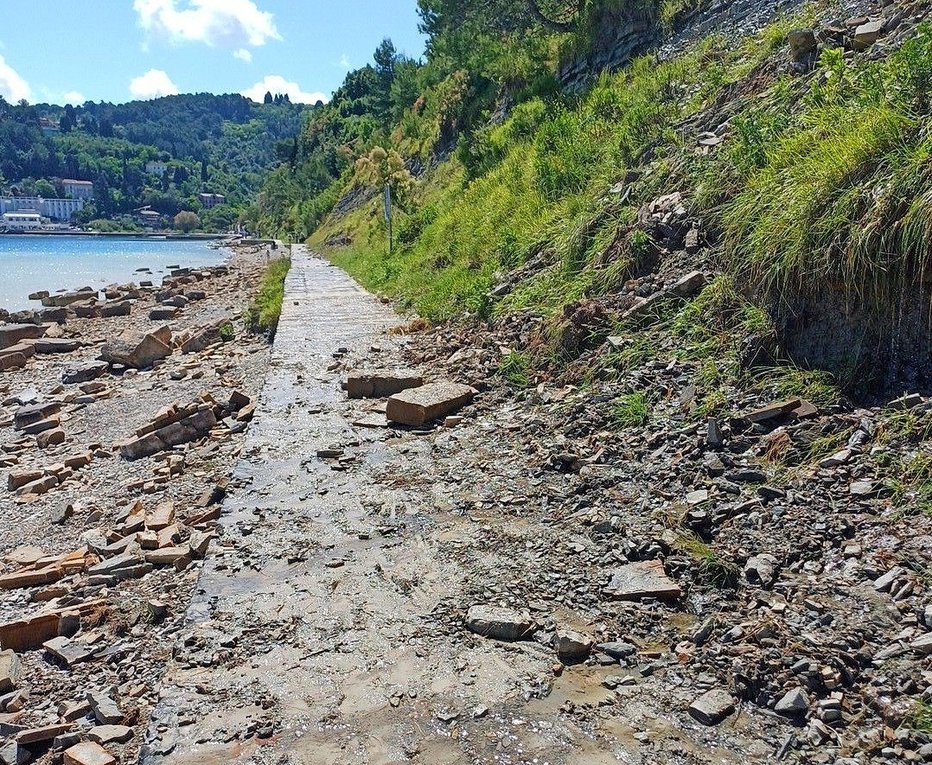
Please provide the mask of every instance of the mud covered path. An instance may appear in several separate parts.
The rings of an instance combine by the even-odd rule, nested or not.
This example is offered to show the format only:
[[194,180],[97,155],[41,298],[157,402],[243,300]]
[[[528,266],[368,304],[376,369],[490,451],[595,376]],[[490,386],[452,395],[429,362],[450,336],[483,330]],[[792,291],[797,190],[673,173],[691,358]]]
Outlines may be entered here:
[[[495,469],[495,455],[481,453],[487,442],[479,430],[462,440],[442,428],[429,434],[388,430],[382,401],[348,401],[339,384],[347,369],[390,367],[399,363],[400,348],[387,332],[398,320],[394,313],[325,262],[296,246],[282,318],[262,399],[223,509],[218,532],[181,635],[141,760],[148,765],[183,763],[578,763],[651,762],[639,752],[641,741],[660,738],[673,745],[669,761],[738,761],[728,751],[708,751],[676,729],[681,709],[669,719],[634,688],[625,715],[597,713],[617,697],[601,683],[612,668],[556,667],[554,650],[537,642],[499,643],[468,633],[461,618],[480,582],[493,593],[508,584],[515,551],[552,536],[556,548],[560,532],[521,519],[465,514],[454,507],[464,491],[457,467],[479,461],[489,465],[489,489],[521,479]],[[510,541],[489,545],[489,522]]]

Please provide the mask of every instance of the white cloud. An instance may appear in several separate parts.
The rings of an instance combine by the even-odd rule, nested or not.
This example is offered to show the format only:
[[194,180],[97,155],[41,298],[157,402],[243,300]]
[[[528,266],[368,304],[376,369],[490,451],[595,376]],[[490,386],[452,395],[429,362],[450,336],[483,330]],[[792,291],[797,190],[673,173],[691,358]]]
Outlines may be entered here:
[[85,103],[87,100],[83,94],[78,91],[69,91],[63,94],[64,102],[73,105],[79,105]]
[[330,99],[322,92],[303,92],[298,83],[289,81],[278,75],[267,75],[264,79],[240,93],[255,102],[262,103],[266,93],[270,91],[273,95],[280,94],[287,94],[293,103],[315,104],[318,100],[326,102]]
[[237,50],[233,54],[234,58],[238,59],[246,63],[252,63],[252,53],[248,49],[242,48]]
[[134,98],[143,100],[179,94],[178,88],[163,70],[152,69],[144,74],[131,80],[129,87],[130,93]]
[[3,56],[0,54],[0,96],[11,102],[17,102],[23,99],[31,99],[31,89],[27,82],[10,66],[6,62]]
[[201,42],[213,47],[236,49],[261,46],[270,40],[282,40],[271,13],[261,11],[252,0],[134,0],[134,7],[141,27],[148,33],[165,37],[174,42]]
[[338,66],[343,69],[349,71],[352,67],[349,59],[346,54],[343,54],[339,62]]

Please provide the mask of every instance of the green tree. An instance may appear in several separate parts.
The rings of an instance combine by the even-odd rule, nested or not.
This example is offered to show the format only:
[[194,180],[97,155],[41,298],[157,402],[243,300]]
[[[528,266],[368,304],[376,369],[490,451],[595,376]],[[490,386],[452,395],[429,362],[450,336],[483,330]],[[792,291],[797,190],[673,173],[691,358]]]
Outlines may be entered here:
[[188,211],[180,211],[174,218],[174,227],[187,234],[192,231],[200,225],[200,219],[194,212]]
[[54,198],[58,196],[55,186],[46,180],[40,178],[35,185],[35,190],[37,195],[47,199]]

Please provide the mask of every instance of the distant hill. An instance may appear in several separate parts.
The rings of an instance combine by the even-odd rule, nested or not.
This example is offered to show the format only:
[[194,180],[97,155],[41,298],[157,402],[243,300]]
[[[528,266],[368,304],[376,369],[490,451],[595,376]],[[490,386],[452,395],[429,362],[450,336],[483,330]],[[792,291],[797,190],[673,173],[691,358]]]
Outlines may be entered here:
[[[289,159],[306,114],[315,107],[289,103],[287,97],[275,96],[271,103],[257,104],[239,95],[192,94],[119,104],[89,102],[77,107],[42,104],[11,104],[0,98],[0,186],[25,194],[49,195],[62,177],[94,181],[98,199],[83,217],[117,217],[147,205],[169,217],[183,209],[196,210],[221,229],[251,203],[267,172],[281,161]],[[202,210],[197,195],[203,191],[226,195],[227,204],[209,211]],[[155,172],[147,173],[146,165],[155,161]]]

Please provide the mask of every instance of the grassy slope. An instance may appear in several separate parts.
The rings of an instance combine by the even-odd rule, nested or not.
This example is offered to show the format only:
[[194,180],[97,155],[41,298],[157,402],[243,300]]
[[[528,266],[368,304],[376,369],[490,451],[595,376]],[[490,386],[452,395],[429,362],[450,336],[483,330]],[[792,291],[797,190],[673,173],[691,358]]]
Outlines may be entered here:
[[[777,74],[786,56],[786,31],[812,21],[806,14],[776,22],[740,45],[712,36],[670,62],[641,59],[619,74],[602,77],[579,102],[531,100],[518,107],[504,124],[484,131],[471,148],[473,178],[456,158],[432,170],[396,221],[399,243],[388,257],[379,199],[348,216],[328,219],[310,240],[370,288],[401,300],[427,318],[439,320],[462,314],[492,315],[527,308],[552,315],[574,300],[615,292],[652,244],[635,222],[639,205],[672,190],[685,191],[691,215],[703,218],[708,235],[721,242],[719,266],[766,306],[796,293],[816,295],[828,284],[849,291],[880,315],[905,286],[918,285],[927,269],[932,237],[932,167],[927,123],[932,66],[932,38],[926,28],[885,61],[843,58],[840,51],[825,52],[813,77],[792,77]],[[725,144],[707,157],[695,152],[696,129],[683,127],[718,99],[737,106]],[[504,300],[492,301],[488,290],[505,275],[539,254],[541,263]],[[622,197],[608,191],[633,169],[638,175]],[[349,234],[351,246],[327,249],[325,242],[336,234]]]

